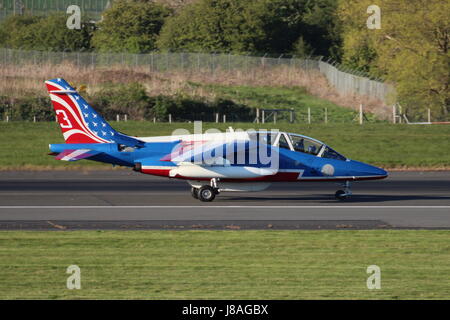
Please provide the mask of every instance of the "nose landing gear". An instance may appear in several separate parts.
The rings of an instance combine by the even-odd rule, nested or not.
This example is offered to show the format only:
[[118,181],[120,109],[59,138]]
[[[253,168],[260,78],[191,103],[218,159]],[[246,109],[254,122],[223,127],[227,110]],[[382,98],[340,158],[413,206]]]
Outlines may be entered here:
[[350,188],[350,183],[349,181],[345,181],[345,183],[341,186],[345,189],[336,191],[335,196],[335,198],[342,201],[348,199],[352,194],[352,192]]

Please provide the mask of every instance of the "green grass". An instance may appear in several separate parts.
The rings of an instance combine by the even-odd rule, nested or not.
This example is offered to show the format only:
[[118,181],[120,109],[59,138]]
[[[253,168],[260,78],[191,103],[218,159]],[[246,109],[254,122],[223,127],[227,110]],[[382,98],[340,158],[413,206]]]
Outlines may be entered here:
[[[307,93],[306,89],[301,87],[263,87],[241,86],[209,85],[204,85],[204,88],[215,93],[218,97],[229,99],[246,105],[254,108],[273,109],[293,109],[296,113],[296,120],[300,122],[308,122],[308,106],[311,111],[311,121],[314,123],[323,123],[325,120],[325,107],[327,110],[327,117],[329,122],[336,123],[350,123],[358,117],[358,112],[335,104],[327,100],[318,98]],[[284,112],[277,115],[277,120],[289,121],[289,112]],[[366,116],[371,122],[375,121],[375,116],[367,112]],[[273,121],[271,117],[268,121]]]
[[[450,126],[440,125],[394,125],[382,123],[366,124],[362,126],[345,124],[323,124],[307,125],[302,123],[296,124],[271,124],[259,125],[247,123],[223,124],[205,123],[202,129],[215,128],[224,130],[231,125],[235,128],[247,129],[252,128],[278,129],[307,135],[323,141],[350,158],[389,168],[398,167],[412,167],[437,168],[450,167]],[[64,143],[62,136],[56,123],[2,122],[0,126],[0,169],[65,168],[69,169],[93,166],[97,168],[108,168],[110,166],[83,160],[73,163],[58,161],[47,155],[49,143]],[[170,135],[176,128],[185,128],[193,132],[193,124],[185,123],[166,123],[136,122],[111,122],[115,128],[127,134],[141,136]]]
[[[34,232],[0,232],[0,299],[106,299],[342,299],[450,299],[450,293],[450,258],[449,231],[413,230],[346,231],[110,231]],[[66,268],[73,263],[81,268],[81,290],[66,290]],[[381,267],[381,290],[368,290],[366,286],[366,269],[370,264]]]

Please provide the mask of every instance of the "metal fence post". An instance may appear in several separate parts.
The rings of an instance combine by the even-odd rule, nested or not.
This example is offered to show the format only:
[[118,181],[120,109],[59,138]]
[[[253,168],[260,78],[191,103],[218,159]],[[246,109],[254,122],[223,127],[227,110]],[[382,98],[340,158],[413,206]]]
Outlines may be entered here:
[[362,125],[363,123],[363,106],[364,105],[360,104],[359,115],[359,124]]
[[151,70],[153,73],[154,69],[154,54],[152,51],[151,56]]
[[166,56],[166,71],[170,70],[169,69],[169,54],[167,51]]
[[201,54],[197,53],[197,72],[201,71],[200,70],[200,55]]
[[396,108],[395,103],[392,107],[392,118],[393,118],[392,120],[393,124],[396,124]]

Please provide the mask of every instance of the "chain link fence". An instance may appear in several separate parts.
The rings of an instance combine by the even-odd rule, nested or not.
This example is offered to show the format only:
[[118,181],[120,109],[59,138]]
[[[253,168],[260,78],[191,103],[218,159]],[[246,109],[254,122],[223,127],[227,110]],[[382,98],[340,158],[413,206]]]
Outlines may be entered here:
[[127,67],[138,67],[145,68],[152,72],[183,71],[209,72],[214,73],[220,70],[239,70],[245,73],[256,68],[270,68],[282,66],[289,67],[294,70],[299,68],[306,72],[310,71],[319,72],[325,76],[330,84],[341,94],[356,94],[380,100],[387,104],[395,92],[394,86],[368,78],[357,72],[350,73],[340,70],[340,66],[334,63],[325,62],[320,58],[305,58],[261,57],[241,55],[222,54],[188,53],[162,53],[158,52],[146,54],[113,53],[77,52],[56,52],[34,51],[7,49],[0,49],[0,64],[5,65],[38,65],[69,63],[81,68],[96,68],[116,66]]
[[25,14],[38,15],[47,15],[56,12],[65,12],[70,5],[75,5],[79,6],[83,13],[84,13],[89,17],[96,20],[100,19],[102,12],[112,4],[112,0],[0,0],[0,22],[7,17],[11,15],[21,15]]
[[361,75],[341,71],[338,67],[323,61],[318,61],[318,68],[321,73],[325,75],[329,83],[341,94],[356,94],[380,100],[387,104],[395,95],[395,91],[394,87],[381,81],[377,81]]

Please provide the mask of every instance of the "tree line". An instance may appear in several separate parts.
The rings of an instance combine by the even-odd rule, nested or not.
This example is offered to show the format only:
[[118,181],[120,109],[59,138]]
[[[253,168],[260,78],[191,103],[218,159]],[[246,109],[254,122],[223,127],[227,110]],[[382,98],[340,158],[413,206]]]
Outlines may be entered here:
[[29,15],[11,16],[0,25],[0,44],[6,47],[43,50],[50,50],[146,53],[157,50],[170,51],[209,52],[259,54],[270,53],[274,54],[317,55],[339,57],[340,38],[333,15],[337,7],[336,0],[196,0],[175,11],[172,7],[152,1],[136,0],[115,0],[112,6],[103,13],[102,20],[96,23],[84,16],[79,30],[72,30],[65,27],[68,16],[62,13],[45,16],[33,16]]
[[340,62],[345,66],[366,71],[373,77],[382,78],[395,84],[398,94],[398,99],[412,114],[420,114],[431,108],[435,118],[446,118],[450,109],[450,95],[449,91],[450,63],[449,45],[450,23],[448,17],[450,2],[439,0],[380,0],[376,2],[381,10],[381,29],[369,29],[366,24],[369,15],[367,9],[374,1],[368,0],[195,0],[175,10],[170,6],[152,1],[136,0],[116,0],[111,7],[104,12],[101,22],[94,23],[84,16],[80,30],[71,30],[65,27],[67,18],[66,14],[55,14],[45,17],[23,15],[9,17],[0,26],[0,46],[14,48],[57,51],[81,51],[147,53],[157,50],[179,52],[209,52],[260,55],[323,56]]

